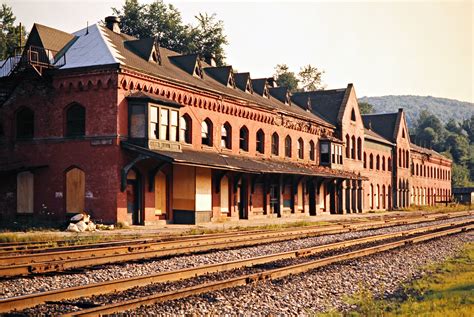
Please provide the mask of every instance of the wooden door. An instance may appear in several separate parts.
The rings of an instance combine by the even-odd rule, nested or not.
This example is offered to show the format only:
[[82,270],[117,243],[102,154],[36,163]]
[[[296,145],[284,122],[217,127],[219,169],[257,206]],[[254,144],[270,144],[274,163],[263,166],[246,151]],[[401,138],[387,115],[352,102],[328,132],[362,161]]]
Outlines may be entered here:
[[34,193],[34,178],[32,173],[27,171],[28,172],[22,172],[17,175],[17,213],[33,213]]
[[85,199],[85,173],[81,169],[77,168],[73,168],[66,173],[66,211],[69,213],[78,213],[84,211]]
[[167,214],[167,183],[166,176],[163,172],[159,171],[155,176],[155,215],[158,215]]

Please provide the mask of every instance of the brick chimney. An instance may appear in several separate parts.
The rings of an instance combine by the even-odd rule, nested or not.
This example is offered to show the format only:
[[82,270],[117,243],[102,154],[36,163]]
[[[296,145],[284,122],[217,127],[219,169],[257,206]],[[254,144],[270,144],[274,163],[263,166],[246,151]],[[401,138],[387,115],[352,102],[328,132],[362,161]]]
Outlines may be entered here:
[[114,16],[107,16],[105,19],[106,27],[112,31],[119,34],[121,33],[120,26],[120,20],[118,17]]

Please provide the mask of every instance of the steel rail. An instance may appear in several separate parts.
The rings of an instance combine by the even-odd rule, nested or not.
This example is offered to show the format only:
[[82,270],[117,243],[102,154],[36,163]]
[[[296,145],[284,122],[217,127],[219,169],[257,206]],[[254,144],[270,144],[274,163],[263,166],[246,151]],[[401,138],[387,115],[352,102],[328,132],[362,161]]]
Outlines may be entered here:
[[69,288],[54,290],[46,292],[16,297],[0,300],[0,313],[27,308],[49,301],[57,301],[120,291],[135,287],[156,283],[171,282],[203,275],[263,264],[285,259],[305,257],[319,253],[372,242],[375,242],[438,230],[448,229],[454,226],[460,226],[464,225],[468,222],[464,220],[447,224],[435,225],[427,227],[418,228],[392,233],[383,234],[338,242],[306,248],[245,259],[202,266],[198,267],[158,273],[152,275],[121,279]]
[[[115,240],[103,241],[95,243],[80,243],[80,240],[64,240],[42,241],[18,242],[0,242],[0,256],[10,253],[20,254],[25,253],[52,252],[59,251],[74,250],[82,248],[103,247],[110,245],[116,245],[122,242],[127,243],[161,242],[177,240],[194,239],[197,237],[230,235],[269,231],[262,229],[254,229],[256,230],[236,231],[228,231],[224,233],[220,233],[196,235],[167,235],[159,237],[148,235],[145,237],[140,237],[130,238],[128,234],[121,239]],[[419,219],[436,218],[440,219],[465,216],[473,214],[474,212],[470,211],[465,212],[443,213],[424,213],[415,215],[409,214],[400,214],[364,217],[365,220],[380,219],[374,223],[384,223],[397,220],[398,221],[411,221]],[[339,225],[345,225],[349,224],[356,225],[355,223],[345,222],[336,222],[330,226]],[[307,226],[308,229],[322,226]],[[389,220],[385,220],[388,216]],[[57,246],[51,246],[52,244]]]
[[119,302],[62,315],[67,317],[76,316],[96,316],[121,312],[134,309],[146,305],[150,305],[158,303],[214,291],[241,286],[262,281],[277,279],[291,275],[303,273],[315,269],[344,261],[351,260],[374,254],[399,248],[404,246],[429,240],[473,229],[474,225],[469,225],[463,227],[432,233],[375,246],[311,261],[303,263],[242,276],[216,282],[205,283],[182,289]]
[[[386,223],[379,225],[370,224],[364,225],[346,226],[341,229],[325,227],[311,230],[306,229],[248,234],[229,237],[206,238],[182,241],[173,241],[162,243],[111,247],[61,252],[49,254],[45,253],[0,258],[0,277],[6,277],[60,271],[85,267],[154,258],[166,256],[174,256],[184,254],[241,247],[308,237],[312,237],[325,234],[334,234],[393,226],[393,223]],[[77,257],[77,253],[87,256]],[[16,264],[18,260],[21,264]],[[37,261],[32,263],[29,261]]]

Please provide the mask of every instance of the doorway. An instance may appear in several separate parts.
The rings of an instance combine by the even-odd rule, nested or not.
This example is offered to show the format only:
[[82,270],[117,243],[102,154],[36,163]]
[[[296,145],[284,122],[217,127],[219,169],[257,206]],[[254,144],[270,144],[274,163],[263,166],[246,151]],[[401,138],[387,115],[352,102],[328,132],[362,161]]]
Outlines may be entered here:
[[239,197],[239,219],[248,219],[248,182],[246,178],[247,177],[242,177],[241,182],[240,180]]
[[127,185],[126,189],[127,199],[127,212],[131,218],[133,225],[143,225],[143,214],[141,210],[141,188],[140,175],[134,170],[130,170],[127,176]]

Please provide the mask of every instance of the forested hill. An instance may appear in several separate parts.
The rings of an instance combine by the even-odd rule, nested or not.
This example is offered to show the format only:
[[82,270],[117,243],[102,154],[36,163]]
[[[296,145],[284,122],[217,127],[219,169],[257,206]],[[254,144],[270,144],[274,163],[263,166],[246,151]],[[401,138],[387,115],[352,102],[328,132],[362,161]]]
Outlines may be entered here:
[[365,97],[359,98],[359,101],[368,103],[374,105],[374,113],[395,112],[400,108],[404,108],[407,116],[408,124],[411,128],[419,116],[419,114],[422,110],[426,110],[435,115],[444,123],[448,122],[448,120],[452,118],[457,121],[460,122],[471,117],[474,113],[474,104],[451,99],[426,96],[404,95],[387,95],[389,96],[371,97]]

